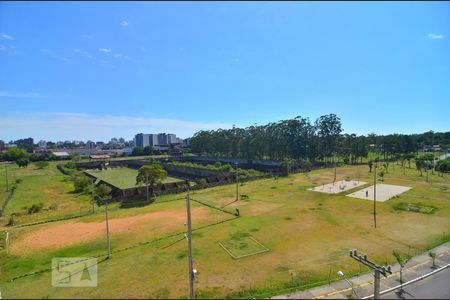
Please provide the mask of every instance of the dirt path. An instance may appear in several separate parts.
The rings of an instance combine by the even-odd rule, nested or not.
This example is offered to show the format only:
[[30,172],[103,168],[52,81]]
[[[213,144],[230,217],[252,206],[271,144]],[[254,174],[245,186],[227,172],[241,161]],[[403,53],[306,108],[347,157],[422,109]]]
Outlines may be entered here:
[[[25,234],[10,244],[10,254],[21,254],[42,249],[54,249],[68,246],[83,242],[94,240],[105,235],[105,222],[97,222],[85,223],[74,221],[70,221],[63,224],[56,224],[46,225],[34,231]],[[109,227],[111,235],[123,233],[131,233],[135,235],[143,233],[148,233],[157,229],[162,229],[165,231],[171,228],[182,227],[186,218],[186,213],[183,211],[176,212],[165,211],[161,212],[155,212],[123,218],[109,220]],[[191,209],[192,219],[197,221],[208,218],[209,214],[207,210],[201,207]]]

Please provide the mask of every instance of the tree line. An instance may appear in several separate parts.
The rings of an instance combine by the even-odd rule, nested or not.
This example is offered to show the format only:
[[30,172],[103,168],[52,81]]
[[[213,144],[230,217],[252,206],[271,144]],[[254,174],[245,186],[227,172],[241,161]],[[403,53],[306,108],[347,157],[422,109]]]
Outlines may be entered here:
[[401,134],[377,135],[373,133],[368,135],[344,134],[340,118],[334,114],[328,114],[317,118],[313,123],[307,118],[299,116],[292,119],[284,120],[263,125],[256,125],[243,128],[221,129],[197,132],[191,139],[191,146],[192,152],[202,155],[209,155],[219,157],[283,160],[283,159],[306,160],[313,162],[331,162],[335,156],[347,163],[357,163],[368,157],[369,152],[377,153],[384,160],[394,160],[400,157],[409,155],[413,157],[424,145],[439,145],[443,147],[450,147],[450,132],[438,133],[431,131],[421,134],[413,134],[409,135]]

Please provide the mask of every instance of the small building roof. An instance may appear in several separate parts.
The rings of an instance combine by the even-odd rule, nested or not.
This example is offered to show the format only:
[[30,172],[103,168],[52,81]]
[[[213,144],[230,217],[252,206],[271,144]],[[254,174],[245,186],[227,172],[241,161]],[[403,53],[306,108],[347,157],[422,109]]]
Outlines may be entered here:
[[53,155],[60,157],[67,156],[69,156],[69,154],[70,153],[66,152],[60,151],[62,152],[53,152],[52,151]]

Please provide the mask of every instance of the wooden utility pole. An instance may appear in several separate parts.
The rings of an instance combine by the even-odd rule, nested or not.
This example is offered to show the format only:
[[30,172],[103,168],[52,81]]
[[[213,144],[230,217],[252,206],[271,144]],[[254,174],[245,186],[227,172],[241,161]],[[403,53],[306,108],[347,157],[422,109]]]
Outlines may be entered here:
[[238,178],[239,178],[238,175],[238,170],[237,168],[238,164],[236,161],[235,165],[236,185],[236,200],[237,202],[239,197],[239,193]]
[[7,167],[8,167],[6,163],[5,166],[5,170],[6,178],[5,176],[6,180],[6,190],[8,193],[9,189],[9,185],[8,176]]
[[111,256],[110,240],[109,233],[109,228],[108,211],[108,199],[106,199],[105,202],[106,205],[105,206],[106,225],[106,229],[107,245],[107,258],[109,259]]
[[333,157],[334,163],[334,178],[333,183],[336,182],[336,163],[337,165],[336,158],[336,152],[334,152],[334,159]]
[[190,203],[190,197],[189,190],[186,197],[187,215],[187,230],[188,250],[189,272],[189,285],[190,299],[195,299],[194,284],[194,272],[193,268],[192,251],[192,245],[191,240],[192,232],[191,234],[192,229],[191,224]]
[[377,265],[376,263],[372,262],[367,259],[367,255],[358,255],[357,250],[350,250],[349,253],[350,257],[370,268],[374,270],[374,299],[380,299],[380,283],[381,275],[387,277],[388,274],[392,274],[391,267],[392,266],[386,266],[388,267]]
[[92,178],[92,213],[95,213],[95,178]]
[[375,163],[374,168],[374,203],[373,207],[374,221],[374,225],[375,229],[377,227],[376,222],[376,179],[377,173],[376,175],[377,169],[377,163]]

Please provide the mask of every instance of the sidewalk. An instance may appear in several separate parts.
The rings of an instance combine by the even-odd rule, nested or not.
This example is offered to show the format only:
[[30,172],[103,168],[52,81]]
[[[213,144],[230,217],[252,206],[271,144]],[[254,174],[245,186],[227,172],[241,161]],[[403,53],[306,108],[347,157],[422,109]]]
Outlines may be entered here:
[[[330,284],[317,287],[308,290],[295,292],[290,294],[276,296],[271,299],[347,299],[353,292],[346,281],[342,280]],[[432,262],[427,252],[414,257],[408,262],[403,270],[403,281],[407,282],[429,273],[435,270],[431,268]],[[374,289],[373,273],[369,273],[349,279],[359,299],[373,295]],[[392,266],[392,273],[387,278],[382,276],[380,284],[381,292],[399,285],[399,274],[400,266],[396,264]],[[436,264],[440,267],[450,264],[450,241],[433,249],[436,254]],[[354,293],[352,296],[355,297]]]

